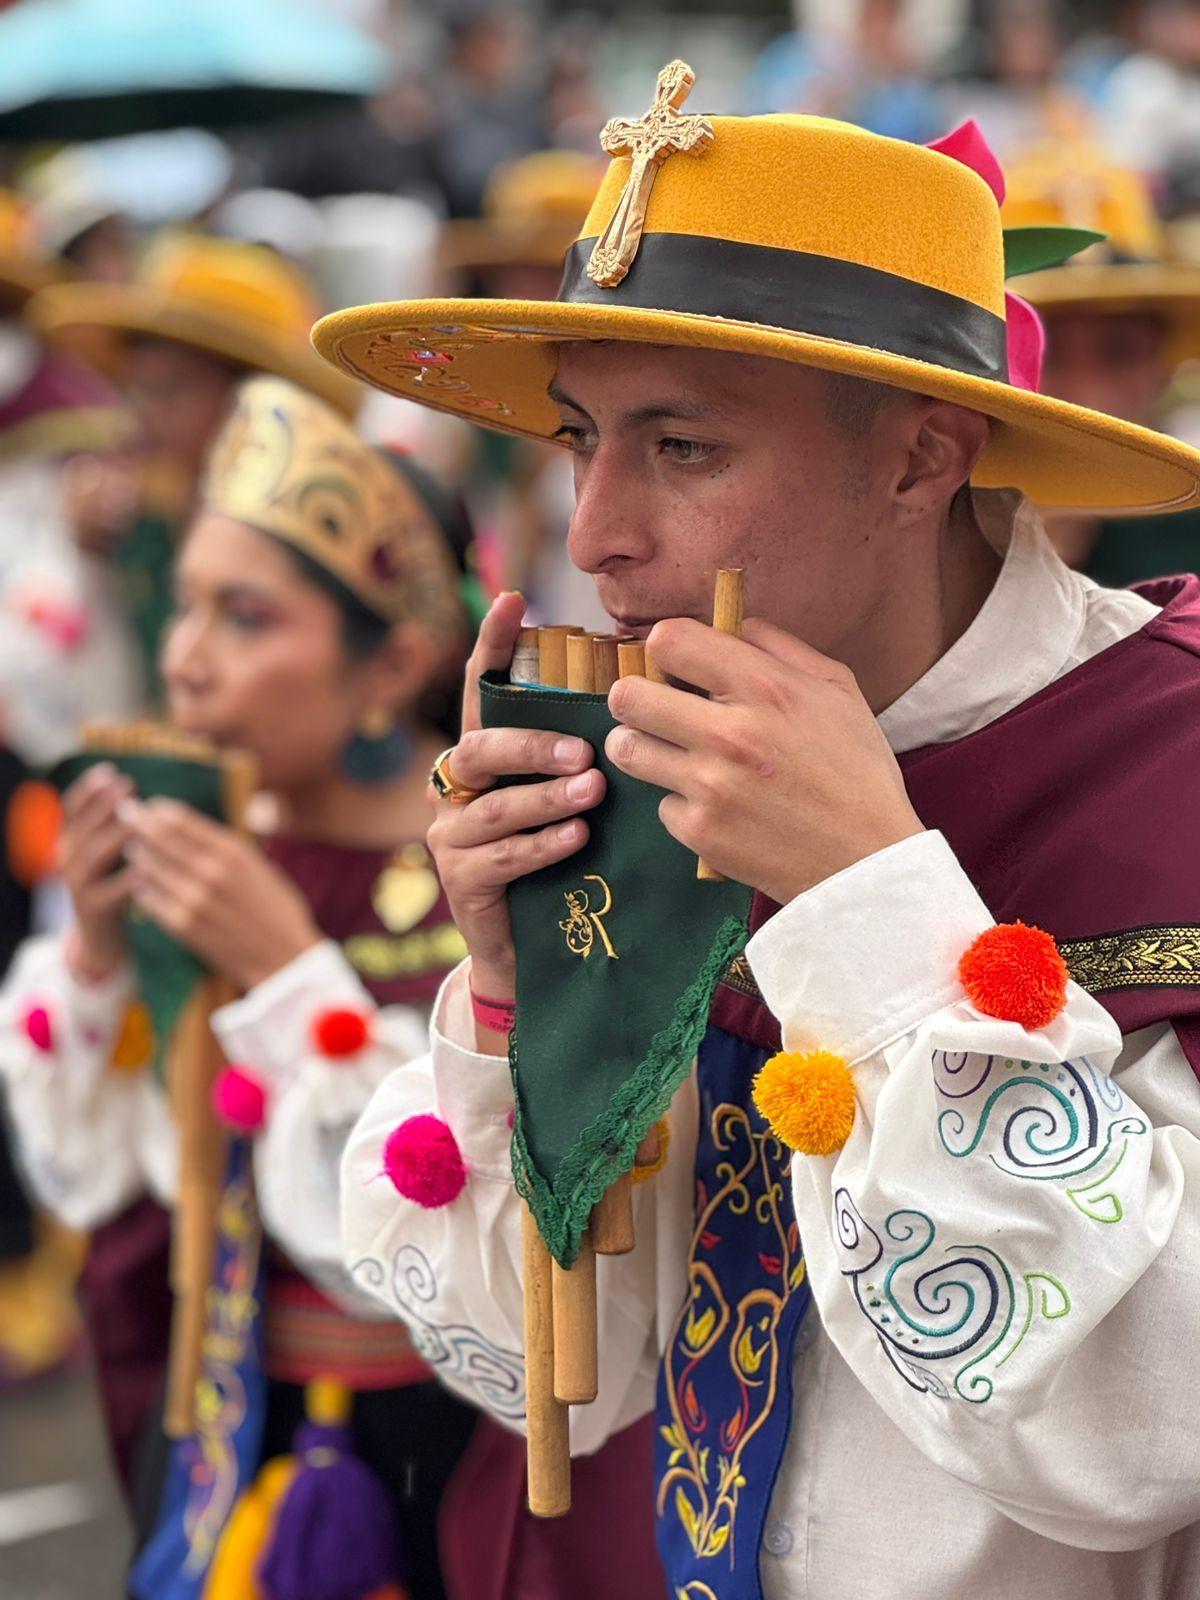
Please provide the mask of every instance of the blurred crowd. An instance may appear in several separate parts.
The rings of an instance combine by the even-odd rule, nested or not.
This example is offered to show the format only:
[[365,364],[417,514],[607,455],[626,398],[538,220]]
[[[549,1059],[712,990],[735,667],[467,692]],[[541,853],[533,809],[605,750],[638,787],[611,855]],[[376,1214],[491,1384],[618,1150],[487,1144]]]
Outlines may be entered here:
[[[171,567],[238,380],[254,372],[284,378],[353,420],[362,438],[410,461],[452,551],[467,615],[476,621],[496,589],[520,588],[535,617],[604,626],[589,580],[571,568],[564,542],[573,494],[569,460],[554,448],[472,426],[361,387],[318,360],[307,337],[323,308],[436,294],[537,300],[555,295],[564,251],[581,230],[603,165],[595,133],[608,115],[641,112],[656,69],[672,54],[686,54],[704,86],[699,111],[815,112],[923,143],[974,117],[1004,170],[1010,226],[1065,225],[1105,235],[1069,265],[1031,274],[1017,285],[1046,323],[1042,390],[1200,442],[1200,8],[1186,0],[1070,4],[1036,0],[794,0],[793,10],[541,5],[459,0],[437,6],[367,1],[333,7],[387,46],[391,75],[377,93],[251,127],[163,130],[69,145],[0,141],[0,808],[7,816],[7,851],[0,879],[0,963],[30,929],[62,921],[49,812],[35,777],[75,747],[80,723],[151,715],[161,706],[160,645],[175,603]],[[0,1385],[19,1383],[71,1356],[79,1337],[70,1297],[79,1247],[35,1215],[0,1137]],[[1102,518],[1061,518],[1052,532],[1067,560],[1114,584],[1197,567],[1200,518],[1184,514],[1119,534]]]

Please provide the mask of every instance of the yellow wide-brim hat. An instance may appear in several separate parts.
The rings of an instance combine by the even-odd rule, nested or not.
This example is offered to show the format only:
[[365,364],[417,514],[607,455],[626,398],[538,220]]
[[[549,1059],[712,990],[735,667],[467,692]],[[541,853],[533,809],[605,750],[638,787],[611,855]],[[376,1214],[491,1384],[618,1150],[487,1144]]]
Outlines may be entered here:
[[552,150],[536,152],[503,164],[489,180],[480,217],[450,220],[444,227],[440,255],[443,266],[474,272],[511,265],[560,266],[564,254],[577,236],[593,200],[602,169],[597,160],[574,151]]
[[125,340],[133,334],[186,343],[222,359],[239,370],[275,374],[319,396],[353,418],[363,397],[359,385],[324,362],[313,351],[307,334],[318,307],[302,275],[272,250],[240,241],[185,234],[162,238],[146,252],[134,281],[118,284],[81,280],[56,284],[39,292],[26,306],[25,317],[38,332],[87,356],[110,371],[119,371]]
[[[771,358],[861,377],[960,404],[994,419],[993,434],[972,478],[977,485],[1018,487],[1044,506],[1128,513],[1177,510],[1200,502],[1200,453],[1148,430],[1017,387],[1008,381],[1002,227],[997,200],[983,177],[948,155],[822,118],[784,115],[701,119],[711,134],[658,165],[632,265],[612,287],[595,280],[588,271],[598,241],[612,222],[631,172],[631,156],[616,154],[567,261],[558,300],[550,302],[455,298],[367,305],[326,316],[313,331],[315,347],[340,370],[390,393],[514,434],[549,440],[561,422],[548,390],[563,341],[602,340],[715,350]],[[627,124],[608,125],[607,149],[634,135]]]
[[1104,314],[1147,313],[1162,317],[1169,330],[1169,359],[1174,362],[1200,358],[1200,265],[1169,259],[1166,235],[1143,176],[1112,161],[1093,139],[1076,134],[1034,145],[1005,165],[1006,196],[1000,216],[1007,227],[1083,226],[1100,230],[1105,238],[1066,263],[1023,276],[1020,294],[1047,315],[1071,312]]

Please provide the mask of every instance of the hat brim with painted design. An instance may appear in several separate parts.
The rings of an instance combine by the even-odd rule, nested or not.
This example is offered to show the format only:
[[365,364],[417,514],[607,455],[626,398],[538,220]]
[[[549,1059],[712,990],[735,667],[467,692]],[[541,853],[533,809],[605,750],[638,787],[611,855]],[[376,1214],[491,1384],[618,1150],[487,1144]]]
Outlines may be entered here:
[[588,275],[589,259],[616,212],[631,171],[630,156],[614,157],[578,239],[569,251],[557,300],[431,299],[368,305],[328,315],[313,330],[314,345],[337,368],[380,389],[504,432],[548,440],[561,422],[548,391],[562,342],[600,340],[707,349],[776,359],[860,377],[961,404],[994,419],[991,438],[972,477],[977,485],[1018,487],[1042,505],[1118,513],[1178,510],[1200,502],[1200,453],[1149,430],[1024,389],[1009,381],[1002,227],[997,197],[983,176],[953,156],[813,116],[711,117],[712,138],[690,153],[669,154],[658,167],[633,263],[616,286],[601,286]]

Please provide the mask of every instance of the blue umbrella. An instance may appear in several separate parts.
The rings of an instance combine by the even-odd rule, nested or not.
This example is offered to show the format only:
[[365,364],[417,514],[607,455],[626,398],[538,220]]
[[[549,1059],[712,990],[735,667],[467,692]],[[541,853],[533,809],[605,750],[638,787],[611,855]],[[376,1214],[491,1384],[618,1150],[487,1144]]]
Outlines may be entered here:
[[388,53],[359,29],[305,0],[22,0],[0,14],[0,138],[69,141],[184,126],[223,127],[256,123],[373,93],[388,80]]

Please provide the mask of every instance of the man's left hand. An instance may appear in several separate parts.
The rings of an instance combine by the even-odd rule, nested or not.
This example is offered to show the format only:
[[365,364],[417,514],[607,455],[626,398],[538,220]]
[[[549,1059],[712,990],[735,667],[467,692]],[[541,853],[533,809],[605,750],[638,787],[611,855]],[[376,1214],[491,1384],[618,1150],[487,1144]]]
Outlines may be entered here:
[[670,791],[660,804],[660,817],[670,833],[712,867],[784,904],[843,868],[924,829],[909,801],[897,763],[851,671],[769,623],[747,620],[741,639],[723,635],[690,618],[658,622],[647,640],[648,653],[670,677],[708,692],[709,699],[642,678],[621,678],[609,693],[609,708],[621,724],[606,740],[606,756],[625,773]]
[[183,803],[168,798],[128,803],[122,812],[132,835],[125,853],[132,869],[133,904],[195,953],[210,969],[228,976],[242,991],[250,990],[322,938],[303,897],[289,878],[246,838]]

